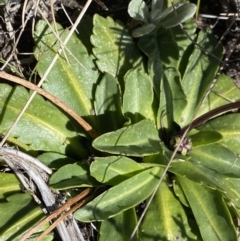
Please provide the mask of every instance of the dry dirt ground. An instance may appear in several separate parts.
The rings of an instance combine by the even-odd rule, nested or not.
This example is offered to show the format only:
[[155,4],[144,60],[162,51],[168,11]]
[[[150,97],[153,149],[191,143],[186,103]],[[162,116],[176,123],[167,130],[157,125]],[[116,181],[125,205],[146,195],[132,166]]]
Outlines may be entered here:
[[[240,20],[237,14],[240,10],[240,0],[201,0],[200,10],[200,14],[198,19],[199,27],[202,25],[212,28],[213,32],[218,39],[223,44],[225,53],[226,54],[231,51],[231,47],[237,40],[237,44],[236,48],[232,49],[233,53],[226,66],[223,72],[232,77],[239,88],[240,84],[240,66],[239,62],[240,56],[240,50],[239,46],[240,42],[239,36],[240,32]],[[202,19],[201,14],[207,15]],[[212,17],[218,17],[218,19]]]
[[[1,2],[8,2],[4,5],[0,5],[0,57],[3,62],[8,59],[10,63],[17,67],[18,70],[23,73],[26,78],[27,79],[35,65],[35,61],[32,54],[34,45],[32,37],[32,31],[34,23],[43,17],[38,13],[36,13],[36,8],[32,0],[27,1],[19,0],[6,0]],[[240,31],[239,21],[234,19],[233,13],[237,13],[240,4],[238,4],[239,0],[201,0],[198,22],[200,28],[203,27],[211,27],[217,38],[223,43],[226,54],[237,39]],[[90,15],[97,13],[104,16],[112,16],[113,18],[118,19],[125,23],[130,19],[127,13],[127,7],[130,0],[120,0],[116,1],[106,0],[94,0],[86,13]],[[73,0],[69,1],[63,0],[54,0],[53,8],[56,21],[66,27],[72,27],[64,11],[64,8],[70,18],[73,18],[75,13],[84,6],[86,1],[80,0]],[[238,62],[240,48],[237,47],[234,51],[232,56],[227,65],[224,72],[231,76],[236,82],[240,82],[240,66]],[[52,18],[51,4],[49,4],[50,0],[39,0],[39,6],[47,19],[51,22]],[[21,28],[22,24],[22,14],[23,10],[25,14],[25,21],[28,21],[24,29]],[[218,17],[222,14],[231,15],[228,19],[220,19],[212,18],[212,16]],[[198,0],[192,0],[195,4]],[[205,14],[205,17],[201,17],[201,14]],[[6,67],[4,71],[9,71]],[[23,5],[25,1],[27,4]]]

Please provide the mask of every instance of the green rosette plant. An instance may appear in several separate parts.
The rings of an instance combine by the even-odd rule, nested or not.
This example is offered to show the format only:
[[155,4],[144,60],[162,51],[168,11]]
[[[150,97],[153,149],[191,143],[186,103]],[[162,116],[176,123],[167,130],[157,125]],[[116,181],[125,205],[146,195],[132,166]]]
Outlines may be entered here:
[[[64,102],[96,130],[98,137],[94,139],[75,122],[52,104],[38,96],[20,123],[19,127],[12,132],[11,141],[28,150],[41,151],[40,160],[55,170],[48,184],[55,190],[72,192],[87,187],[91,187],[97,190],[95,198],[74,213],[74,217],[81,222],[97,222],[99,233],[99,240],[128,240],[137,224],[142,207],[154,191],[176,147],[179,148],[141,223],[131,240],[154,240],[238,240],[237,232],[238,226],[237,218],[240,214],[240,198],[239,125],[240,114],[232,111],[240,106],[239,90],[228,76],[221,75],[213,90],[204,98],[209,89],[220,64],[218,60],[222,57],[222,48],[220,44],[216,49],[217,41],[209,30],[196,31],[195,22],[190,18],[195,12],[195,5],[188,3],[182,3],[164,9],[162,1],[151,1],[150,7],[142,1],[131,0],[128,11],[131,17],[144,24],[131,32],[121,22],[95,15],[92,20],[87,18],[79,25],[80,30],[84,25],[87,31],[74,34],[66,46],[69,51],[64,52],[54,66],[43,85],[44,90],[54,95]],[[34,35],[35,43],[35,56],[37,60],[37,71],[41,77],[44,73],[61,45],[45,21],[38,21]],[[20,96],[27,96],[28,92],[22,87],[13,88],[5,84],[1,84],[0,93],[2,97],[0,104],[5,110],[0,128],[4,132],[10,125],[12,120],[16,115],[15,110],[21,109],[21,102],[12,101]],[[20,201],[16,207],[19,211],[24,205],[25,196],[21,196],[13,175],[7,174],[14,186],[17,193],[8,198],[8,203],[0,204],[1,216],[9,220],[9,213],[2,207],[16,203],[16,195]],[[179,26],[182,21],[187,32],[204,50],[200,49],[187,38]],[[24,126],[24,131],[29,130],[34,126],[39,134],[38,138],[33,138],[33,134],[23,135],[21,125]],[[69,31],[56,24],[59,35],[62,41]],[[14,229],[6,229],[1,236],[7,238]],[[186,137],[181,140],[185,130],[188,130]],[[2,189],[1,195],[3,196],[7,189]],[[8,102],[9,92],[13,93]],[[179,20],[173,17],[177,13]],[[20,217],[15,223],[20,223]],[[38,219],[32,219],[33,224]],[[34,213],[40,215],[39,210]],[[40,112],[41,107],[45,112]]]

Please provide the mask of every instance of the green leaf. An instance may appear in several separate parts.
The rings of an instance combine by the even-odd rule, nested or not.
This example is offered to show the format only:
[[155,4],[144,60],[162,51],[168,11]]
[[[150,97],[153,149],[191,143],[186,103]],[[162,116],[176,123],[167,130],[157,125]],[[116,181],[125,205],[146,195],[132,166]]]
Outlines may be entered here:
[[[197,107],[200,103],[204,95],[208,89],[214,77],[220,63],[214,58],[209,55],[207,55],[196,46],[193,52],[189,59],[189,62],[185,71],[182,81],[182,85],[185,93],[187,93],[187,99],[188,103],[182,114],[181,122],[179,123],[182,127],[189,123],[194,114]],[[222,47],[215,48],[217,41],[212,35],[205,32],[201,31],[198,37],[197,41],[201,46],[205,46],[205,50],[210,52],[219,58],[221,57]]]
[[205,145],[207,145],[218,142],[219,141],[223,138],[221,134],[219,132],[215,131],[202,131],[198,132],[189,136],[190,140],[191,139],[193,147]]
[[[189,63],[188,62],[189,57],[191,54],[193,50],[194,46],[191,41],[182,30],[183,29],[179,26],[177,26],[175,27],[170,29],[170,30],[172,34],[173,38],[177,44],[179,49],[179,53],[180,59],[178,69],[181,74],[181,76],[183,76],[186,68]],[[196,24],[194,19],[189,19],[189,20],[183,23],[183,27],[189,36],[193,39],[195,39],[196,35]]]
[[[88,121],[92,126],[96,127],[96,121],[95,116],[91,115],[91,111],[93,108],[93,104],[91,100],[93,99],[92,90],[98,79],[99,75],[98,71],[94,70],[96,66],[93,61],[94,61],[93,56],[89,55],[87,50],[75,34],[73,34],[66,46],[72,54],[71,54],[65,49],[58,59],[47,77],[47,79],[43,84],[43,88],[57,97],[70,107],[77,113]],[[52,31],[47,25],[45,21],[38,21],[34,37],[36,45],[35,52],[35,56],[38,61],[37,68],[40,75],[43,76],[49,66],[61,45]],[[69,32],[68,30],[64,30],[58,23],[57,28],[63,42]],[[54,30],[54,24],[52,24]]]
[[217,82],[214,87],[213,91],[211,91],[206,100],[201,106],[198,112],[196,117],[200,116],[210,111],[211,110],[223,105],[233,102],[239,101],[240,99],[240,91],[238,87],[237,89],[233,79],[225,75],[220,75]]
[[179,48],[177,44],[172,35],[172,33],[171,31],[164,28],[159,28],[157,32],[156,33],[156,42],[157,46],[159,49],[159,51],[162,62],[166,68],[168,67],[172,67],[177,68],[179,60]]
[[7,202],[1,202],[0,205],[0,234],[1,240],[14,240],[33,226],[42,219],[44,215],[42,211],[29,194],[24,194],[15,194],[7,198]]
[[[162,6],[159,7],[161,8],[154,7],[150,8],[152,9],[150,15],[150,22],[152,22],[156,24],[158,23],[158,19],[160,15],[161,17],[162,10]],[[155,1],[158,2],[163,3],[163,1]]]
[[231,182],[234,186],[235,190],[240,194],[240,184],[239,180],[240,180],[239,178],[228,178],[229,182]]
[[8,0],[1,0],[0,3],[0,5],[6,5],[8,2]]
[[[129,237],[131,237],[132,233],[134,230],[137,224],[138,219],[135,208],[131,208],[123,212],[123,231],[122,236],[123,234],[123,240],[125,241],[129,240]],[[138,230],[134,236],[133,235],[132,241],[141,241],[140,237],[139,236],[139,232]]]
[[202,184],[214,190],[218,190],[234,203],[235,203],[235,205],[239,207],[239,193],[236,192],[235,188],[228,180],[228,178],[202,165],[196,163],[188,162],[190,161],[187,161],[183,162],[174,162],[170,168],[169,167],[169,171],[181,177],[185,177],[199,184]]
[[58,190],[62,190],[79,187],[86,187],[99,186],[99,184],[94,178],[90,176],[89,169],[89,165],[86,163],[77,163],[73,164],[69,164],[64,166],[52,175],[49,181],[49,184],[53,189]]
[[217,172],[230,177],[240,177],[240,162],[237,161],[239,157],[239,156],[234,153],[228,149],[220,145],[214,144],[210,144],[212,145],[194,147],[190,153],[191,159],[189,159],[193,162],[196,162],[201,164],[210,169],[217,171]]
[[215,118],[215,119],[209,121],[205,124],[198,128],[199,130],[204,131],[211,131],[213,130],[219,132],[223,137],[219,142],[219,144],[223,145],[229,149],[230,150],[238,154],[240,154],[240,148],[239,150],[240,141],[239,137],[240,127],[239,117],[240,115],[238,113],[235,113],[231,114]]
[[155,187],[162,172],[162,169],[155,167],[142,172],[111,188],[100,195],[80,209],[75,212],[74,217],[78,220],[84,222],[90,222],[95,220],[99,221],[108,219],[126,210],[135,206],[150,196]]
[[[179,123],[182,113],[182,112],[187,103],[186,99],[186,95],[184,93],[181,85],[180,78],[179,74],[175,68],[168,68],[164,70],[164,73],[163,78],[161,84],[161,92],[159,109],[158,114],[158,119],[161,125],[163,123],[164,127],[169,129],[173,131],[174,130],[173,125],[172,127],[174,121]],[[159,127],[161,126],[160,124]]]
[[[33,150],[53,151],[65,154],[67,152],[72,153],[69,155],[80,155],[78,156],[86,155],[86,150],[83,149],[80,143],[80,139],[69,123],[69,120],[60,110],[50,103],[44,100],[40,95],[36,95],[20,120],[13,130],[11,132],[11,143],[23,143],[29,146]],[[30,96],[30,93],[24,88],[20,86],[12,87],[5,84],[1,84],[0,89],[0,109],[2,110],[1,119],[0,132],[5,133],[10,127],[15,120]],[[69,128],[66,128],[67,124]]]
[[113,241],[111,240],[118,241],[123,241],[122,236],[123,228],[123,213],[121,213],[109,219],[105,220],[101,222],[100,232],[99,241]]
[[[187,156],[182,156],[177,153],[177,157],[173,161],[169,169],[169,171],[180,177],[185,177],[197,183],[202,184],[206,186],[215,190],[216,189],[220,191],[237,206],[240,207],[240,201],[239,203],[240,198],[239,194],[232,183],[228,181],[229,177],[226,177],[202,165],[195,162],[194,163],[188,160],[189,158],[191,161],[191,157]],[[164,154],[160,153],[156,155],[149,156],[144,158],[143,161],[147,163],[150,163],[164,167],[168,164],[170,156],[173,154],[167,152]]]
[[159,10],[162,11],[163,7],[163,1],[159,0],[161,1],[157,0],[152,0],[151,3],[151,12],[152,14],[155,10]]
[[131,0],[128,6],[128,12],[130,16],[134,19],[145,22],[149,21],[148,20],[148,14],[149,16],[148,8],[146,4],[143,0]]
[[153,199],[145,216],[143,222],[141,226],[141,236],[142,240],[146,241],[159,240],[192,240],[196,239],[196,235],[190,231],[191,229],[188,219],[187,215],[181,204],[175,196],[172,190],[173,189],[168,186],[171,185],[169,178],[165,178],[164,182],[162,183]]
[[123,156],[112,156],[108,157],[95,157],[90,167],[90,172],[92,177],[93,176],[97,181],[110,185],[115,185],[127,179],[144,170],[145,168],[140,164],[139,164],[131,159]]
[[155,93],[156,93],[158,98],[160,95],[160,83],[162,76],[163,71],[162,64],[166,67],[177,67],[179,58],[179,50],[177,45],[172,35],[171,31],[167,30],[163,28],[159,28],[155,35],[149,36],[145,36],[140,39],[138,44],[140,49],[147,55],[148,59],[148,71],[149,75],[152,79]]
[[[151,22],[156,23],[154,24],[159,24],[160,21],[166,17],[172,12],[173,12],[173,8],[172,7],[166,8],[164,10],[160,12],[161,11],[156,11],[155,9],[155,12],[153,8],[151,12],[152,13],[150,17],[151,17]],[[179,5],[175,5],[175,8],[179,7],[183,4],[181,3],[177,4]]]
[[[228,181],[229,182],[234,186],[235,191],[239,194],[240,194],[240,179],[238,178],[229,178]],[[238,205],[234,205],[237,203],[234,203],[230,201],[229,203],[228,201],[229,207],[231,207],[233,209],[236,214],[234,215],[237,215],[238,218],[240,214],[240,211],[238,203],[236,204]],[[231,209],[230,210],[231,212]]]
[[189,204],[187,200],[186,195],[185,195],[181,185],[180,184],[177,178],[175,176],[174,178],[173,185],[173,189],[175,194],[181,202],[181,203],[187,207],[189,207]]
[[71,164],[76,162],[76,160],[69,157],[61,154],[60,153],[50,152],[46,152],[48,153],[44,153],[37,157],[40,161],[49,167],[53,169],[58,169],[63,166],[67,164]]
[[[163,19],[160,14],[160,19],[156,20],[160,23],[158,24],[166,28],[171,28],[175,26],[176,26],[192,17],[195,13],[196,9],[196,5],[191,3],[185,3],[181,5],[177,4],[175,8],[176,12],[175,14],[175,11],[170,11]],[[167,8],[162,14],[164,15],[164,12],[168,10]]]
[[94,23],[93,34],[91,37],[91,41],[94,46],[93,51],[97,59],[97,64],[100,71],[108,73],[115,77],[118,76],[118,80],[122,88],[123,85],[123,77],[127,71],[137,64],[140,61],[141,55],[139,50],[135,44],[130,34],[121,22],[114,22],[112,18],[108,17],[106,19],[98,15],[94,15]]
[[150,33],[156,28],[156,25],[152,23],[145,23],[145,24],[137,28],[132,31],[132,37],[137,38],[141,37]]
[[[123,126],[124,122],[124,118],[122,114],[121,105],[122,100],[121,99],[121,94],[120,89],[118,83],[114,77],[109,74],[105,74],[96,89],[95,100],[94,104],[95,108],[95,114],[96,114],[99,126],[99,130],[100,130],[102,134],[108,132],[113,131]],[[105,124],[108,123],[107,125]]]
[[114,132],[107,133],[95,139],[93,143],[93,147],[100,151],[107,152],[114,154],[141,156],[149,155],[160,152],[161,148],[160,141],[158,136],[158,132],[153,122],[149,120],[144,120],[139,123],[122,128]]
[[152,36],[144,36],[139,40],[138,45],[140,49],[141,49],[148,58],[148,73],[153,82],[153,84],[154,90],[158,98],[160,97],[160,83],[162,76],[163,71],[162,62],[160,56],[161,51],[156,38],[156,34]]
[[6,197],[9,196],[14,193],[17,192],[21,191],[21,188],[20,183],[15,174],[6,173],[0,172],[0,178],[1,182],[0,189],[0,201],[5,200]]
[[[99,241],[113,241],[111,240],[118,241],[127,241],[131,235],[136,224],[137,220],[136,213],[134,208],[131,208],[121,213],[114,217],[107,220],[102,221],[100,230],[100,234]],[[140,241],[139,237],[135,235],[132,239],[134,241]]]
[[234,227],[232,219],[225,203],[221,194],[216,191],[214,191],[183,178],[178,178],[180,182],[187,197],[189,203],[193,212],[202,236],[203,240],[219,241],[220,240],[238,240],[235,227]]
[[136,123],[143,119],[150,119],[154,121],[154,115],[153,111],[151,107],[153,102],[153,92],[152,83],[150,77],[144,72],[142,67],[138,66],[128,71],[124,78],[125,82],[125,90],[123,98],[123,111],[125,116],[130,118],[132,123]]
[[[164,150],[160,152],[160,153],[149,156],[145,156],[143,159],[143,161],[142,165],[143,165],[146,167],[151,166],[155,166],[165,168],[167,164],[168,164],[170,159],[172,155],[172,151],[166,151]],[[182,155],[177,153],[175,157],[172,162],[173,163],[180,163],[188,161],[191,158],[188,156],[184,156]],[[172,166],[171,164],[170,169]]]

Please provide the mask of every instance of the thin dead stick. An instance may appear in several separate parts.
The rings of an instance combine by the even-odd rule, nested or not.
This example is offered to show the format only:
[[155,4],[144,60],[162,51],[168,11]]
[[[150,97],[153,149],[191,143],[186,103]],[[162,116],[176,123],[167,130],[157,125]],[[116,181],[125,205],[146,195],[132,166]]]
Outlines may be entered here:
[[40,170],[41,170],[50,175],[52,174],[52,169],[51,169],[41,162],[38,159],[31,156],[18,150],[11,147],[0,147],[0,156],[1,158],[5,156],[9,156],[14,159],[15,158],[21,158],[22,160],[26,160],[27,162],[36,167]]
[[218,43],[215,48],[217,48],[220,43],[221,43],[224,38],[229,32],[234,23],[236,22],[237,16],[234,16],[232,19],[232,20],[227,29],[223,34],[218,42]]
[[[23,108],[14,122],[9,129],[0,143],[0,147],[3,146],[3,145],[9,136],[12,130],[16,125],[26,110],[33,99],[37,92],[35,90],[31,95],[27,102]],[[88,0],[78,17],[72,28],[63,43],[64,45],[65,46],[74,32],[78,25],[88,8],[92,1],[93,0]],[[63,50],[61,47],[53,59],[52,62],[46,71],[38,84],[38,87],[40,87],[43,83],[51,70],[53,66],[56,62]]]
[[[36,197],[34,193],[35,192],[35,188],[33,184],[34,183],[37,187],[41,196],[41,198],[46,208],[50,213],[56,210],[58,206],[56,204],[56,198],[55,196],[46,183],[48,176],[40,169],[35,166],[31,165],[27,160],[18,158],[17,157],[12,157],[12,155],[2,155],[2,158],[15,173],[21,181],[24,180],[22,183],[26,185],[25,187],[30,193],[34,197]],[[63,241],[67,241],[72,240],[71,237],[75,230],[72,229],[74,228],[71,224],[71,228],[69,231],[67,228],[64,222],[62,221],[58,224],[57,229],[58,233],[62,240]],[[29,179],[29,181],[25,181],[25,179],[22,173],[23,172],[19,172],[19,169],[21,169],[25,172]],[[37,202],[39,201],[38,196],[36,200]]]
[[[60,39],[60,37],[59,33],[57,29],[57,27],[54,11],[54,5],[53,0],[50,0],[50,4],[52,17],[54,26],[57,39]],[[66,46],[63,45],[61,41],[59,41],[61,48],[62,50],[63,48],[63,53],[66,60],[68,64],[69,66],[70,64],[70,63],[66,54],[65,51]],[[39,9],[40,9],[39,6],[35,6]],[[50,23],[47,20],[48,24]],[[35,2],[34,0],[33,2]]]
[[[4,70],[6,66],[7,66],[9,62],[12,58],[15,53],[17,48],[17,44],[18,44],[23,33],[25,27],[29,19],[28,18],[25,22],[24,20],[23,22],[24,18],[22,15],[22,24],[20,32],[16,40],[11,53],[3,65],[0,69],[0,70]],[[23,6],[23,15],[24,15],[26,8],[27,2],[29,1],[25,0]]]
[[15,76],[9,74],[5,72],[0,71],[0,78],[2,78],[12,82],[17,83],[30,89],[40,94],[49,100],[53,103],[58,106],[72,117],[88,132],[90,136],[94,139],[98,136],[95,130],[82,118],[73,110],[60,100],[56,97],[30,82]]
[[89,194],[90,194],[92,190],[91,188],[88,188],[73,198],[71,199],[55,211],[40,222],[27,231],[24,235],[20,237],[17,241],[24,241],[28,238],[36,231],[42,226],[50,221],[57,216],[64,212],[67,208],[76,203],[84,198]]
[[[44,15],[40,8],[36,5],[37,10],[42,16],[42,17],[46,22],[48,26],[57,39],[58,42],[60,43],[61,47],[64,46],[63,42],[60,37],[58,33],[57,33],[49,22],[48,20]],[[66,45],[64,48],[64,50],[66,50],[80,66],[86,70],[86,69],[80,61],[75,56],[69,49]],[[65,57],[69,65],[71,64],[69,62],[67,56],[65,53]],[[35,1],[34,2],[33,0],[34,4],[36,4]],[[77,30],[74,31],[78,32]]]
[[[205,18],[217,19],[222,20],[227,20],[233,16],[235,16],[235,14],[229,14],[226,16],[222,15],[218,16],[219,15],[204,14],[199,14],[198,17]],[[236,21],[240,21],[240,18],[238,17],[237,16]]]
[[61,216],[56,220],[55,221],[55,222],[51,224],[51,226],[46,229],[38,238],[36,241],[40,241],[41,240],[57,226],[59,222],[60,222],[66,218],[68,216],[81,207],[93,198],[91,196],[84,199],[84,200],[79,203],[78,203],[75,205],[69,210]]

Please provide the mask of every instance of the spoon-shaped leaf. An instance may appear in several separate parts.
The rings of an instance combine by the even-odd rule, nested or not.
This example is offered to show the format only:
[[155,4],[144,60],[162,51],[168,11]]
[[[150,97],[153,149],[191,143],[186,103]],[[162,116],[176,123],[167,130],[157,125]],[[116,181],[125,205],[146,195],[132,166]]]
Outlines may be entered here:
[[123,98],[123,110],[125,116],[130,118],[132,123],[136,123],[143,119],[149,119],[154,120],[154,116],[153,109],[151,108],[153,101],[154,94],[153,91],[152,81],[149,75],[147,75],[143,69],[143,67],[138,66],[128,71],[124,78],[125,84],[125,90]]
[[[81,156],[87,153],[82,147],[80,143],[80,139],[69,122],[69,120],[59,109],[49,102],[45,101],[40,95],[36,95],[35,97],[16,126],[11,133],[10,137],[10,141],[24,148],[29,148],[32,150],[38,150],[51,151],[65,154],[67,150],[72,154]],[[14,87],[4,84],[0,84],[0,107],[2,111],[1,114],[1,119],[0,132],[5,133],[10,127],[30,96],[29,92],[24,88],[20,86]],[[67,124],[69,128],[66,128]]]
[[[78,38],[76,34],[73,34],[68,43],[67,47],[71,54],[66,49],[61,55],[56,62],[43,85],[43,88],[57,97],[79,114],[81,116],[85,118],[90,124],[96,128],[96,120],[94,115],[90,115],[93,108],[93,104],[91,100],[93,99],[92,92],[93,85],[95,85],[99,76],[99,72],[95,69],[96,67],[93,61],[93,56],[89,54],[85,47]],[[35,37],[36,47],[35,52],[35,56],[38,60],[37,69],[40,75],[42,76],[48,68],[61,45],[52,31],[44,21],[39,21],[36,26]],[[69,32],[68,30],[63,30],[62,26],[57,23],[57,30],[63,42]]]
[[114,132],[107,133],[95,139],[93,143],[93,147],[101,151],[108,152],[108,153],[125,155],[142,156],[149,155],[160,152],[161,150],[160,140],[158,136],[158,132],[153,122],[149,120],[144,120],[136,124],[126,127],[120,129]]
[[102,183],[106,183],[109,185],[115,185],[131,177],[137,173],[142,171],[146,168],[145,167],[133,160],[129,158],[122,156],[112,156],[108,157],[96,157],[94,158],[94,162],[92,162],[90,168],[91,176],[92,176],[97,180]]
[[[219,67],[219,61],[209,55],[205,55],[202,50],[197,47],[195,47],[191,55],[188,60],[188,64],[186,67],[184,74],[182,78],[182,86],[185,93],[187,93],[187,103],[186,107],[182,112],[180,125],[183,126],[189,123],[195,112],[197,107],[201,102],[203,97],[211,84],[214,77]],[[202,30],[198,36],[197,42],[202,46],[204,45],[204,49],[215,55],[216,57],[220,58],[222,51],[221,45],[216,48],[217,40],[212,35]]]
[[123,77],[127,71],[137,64],[141,60],[141,55],[140,51],[137,47],[130,34],[130,33],[122,23],[115,21],[110,17],[104,18],[96,14],[93,19],[94,26],[93,33],[91,37],[91,43],[94,45],[93,52],[97,59],[96,63],[100,71],[108,73],[115,77],[118,76],[118,81],[121,87],[123,86]]
[[90,222],[96,220],[100,221],[105,220],[118,214],[130,208],[135,206],[150,196],[155,187],[162,172],[162,168],[155,167],[142,172],[127,180],[111,188],[100,195],[92,201],[80,209],[76,211],[74,215],[77,220],[85,222]]
[[134,19],[139,20],[144,22],[148,22],[148,14],[149,16],[148,8],[146,4],[143,0],[133,0],[129,3],[128,8],[128,12],[130,16]]
[[[175,7],[176,13],[171,7],[172,11],[169,11],[167,15],[159,19],[158,20],[158,25],[160,25],[166,28],[171,28],[178,25],[183,22],[192,17],[195,13],[196,9],[196,5],[191,3],[186,3],[179,6]],[[167,11],[168,9],[164,10]]]
[[239,150],[240,140],[239,136],[240,130],[240,120],[239,122],[240,114],[238,113],[228,114],[230,115],[221,116],[219,117],[209,121],[203,125],[199,128],[202,131],[209,131],[215,130],[213,131],[217,131],[224,137],[218,143],[226,147],[230,150],[238,154],[240,154],[240,148]]
[[187,198],[199,227],[203,240],[209,240],[213,241],[224,240],[238,240],[235,228],[227,206],[222,197],[218,192],[211,190],[201,185],[195,183],[185,178],[178,177],[180,184],[181,184]]
[[238,155],[231,151],[227,148],[218,144],[209,144],[211,145],[206,145],[202,146],[194,147],[190,153],[191,159],[189,159],[193,162],[198,163],[225,176],[232,177],[240,177],[240,163],[238,160]]
[[182,233],[187,234],[188,240],[197,240],[195,234],[191,231],[190,224],[191,221],[189,220],[186,212],[181,204],[174,194],[170,185],[172,181],[168,178],[164,178],[166,179],[161,184],[150,205],[143,222],[141,226],[141,234],[142,240],[148,241],[155,240],[179,240]]
[[223,74],[219,76],[218,80],[213,89],[208,96],[208,97],[201,106],[198,112],[196,117],[200,116],[210,111],[211,110],[223,105],[233,102],[240,101],[240,89],[235,87],[237,86],[235,84],[231,77],[230,77]]
[[[169,7],[167,8],[163,11],[161,12],[157,10],[159,9],[154,9],[152,10],[150,15],[151,21],[152,22],[153,22],[157,24],[163,19],[167,16],[174,11],[173,7]],[[174,6],[175,8],[176,9],[183,5],[184,3],[181,2],[179,3]]]
[[223,138],[221,134],[219,132],[215,131],[201,131],[191,135],[190,138],[192,142],[193,147],[205,145],[207,145],[218,142],[219,141]]
[[[121,94],[120,87],[116,79],[111,75],[107,73],[103,76],[103,77],[100,82],[96,88],[94,105],[95,109],[95,113],[97,117],[99,128],[101,134],[111,131],[115,130],[123,126],[124,122],[124,118],[122,114],[121,103],[122,102],[121,98]],[[108,123],[107,125],[105,124]]]

